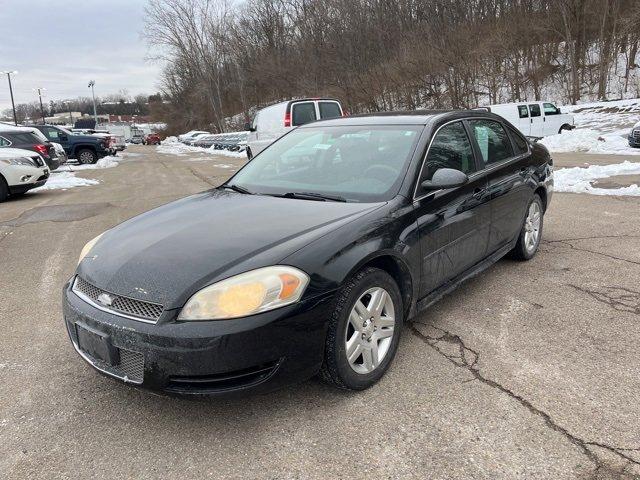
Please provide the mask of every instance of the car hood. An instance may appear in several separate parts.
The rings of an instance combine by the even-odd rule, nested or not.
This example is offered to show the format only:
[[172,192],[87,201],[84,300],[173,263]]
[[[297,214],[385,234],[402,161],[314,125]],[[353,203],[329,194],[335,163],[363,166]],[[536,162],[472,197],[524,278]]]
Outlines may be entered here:
[[382,205],[374,204],[329,202],[289,199],[258,195],[247,195],[225,190],[215,189],[173,202],[133,218],[105,232],[78,268],[78,273],[89,282],[106,291],[146,301],[163,304],[166,309],[181,307],[191,295],[201,288],[213,282],[241,272],[274,264],[323,235]]

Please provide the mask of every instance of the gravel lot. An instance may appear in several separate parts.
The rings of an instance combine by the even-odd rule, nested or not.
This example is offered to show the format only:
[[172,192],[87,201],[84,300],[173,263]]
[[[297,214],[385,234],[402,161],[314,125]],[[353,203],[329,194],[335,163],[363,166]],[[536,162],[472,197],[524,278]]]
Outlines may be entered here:
[[[198,154],[179,156],[157,154],[155,148],[139,146],[115,168],[82,171],[76,175],[101,181],[97,186],[38,192],[0,205],[1,320],[5,332],[0,339],[0,477],[7,478],[345,478],[550,478],[637,478],[640,474],[640,362],[637,352],[640,334],[640,197],[622,197],[556,194],[546,217],[544,237],[538,257],[526,264],[503,260],[438,303],[405,330],[395,364],[379,384],[364,392],[351,394],[333,390],[314,380],[273,394],[230,401],[189,401],[144,393],[97,374],[77,356],[69,342],[61,320],[61,286],[74,270],[80,248],[98,233],[138,213],[223,182],[242,160]],[[567,154],[554,156],[561,167],[623,161],[622,157]]]

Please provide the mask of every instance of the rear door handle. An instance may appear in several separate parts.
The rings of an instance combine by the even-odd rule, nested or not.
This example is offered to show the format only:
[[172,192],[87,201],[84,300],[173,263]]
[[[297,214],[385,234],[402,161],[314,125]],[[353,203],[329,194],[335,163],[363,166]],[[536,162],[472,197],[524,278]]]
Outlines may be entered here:
[[477,187],[474,191],[473,196],[474,199],[482,199],[484,196],[486,192],[486,189],[478,188]]

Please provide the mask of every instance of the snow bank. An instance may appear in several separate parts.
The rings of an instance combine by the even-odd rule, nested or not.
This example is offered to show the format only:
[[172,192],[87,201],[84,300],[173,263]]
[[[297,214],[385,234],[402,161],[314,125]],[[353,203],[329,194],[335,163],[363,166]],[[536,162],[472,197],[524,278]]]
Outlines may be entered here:
[[640,163],[626,161],[622,163],[609,165],[593,165],[586,168],[578,167],[560,169],[555,171],[554,176],[554,183],[555,191],[559,192],[582,193],[597,195],[634,196],[640,196],[640,187],[634,184],[616,189],[599,188],[592,185],[592,181],[622,175],[635,175],[640,174]]
[[82,177],[76,177],[74,173],[67,171],[56,172],[53,171],[46,184],[30,191],[35,192],[45,190],[66,189],[78,187],[96,185],[100,183],[97,180],[81,178]]
[[634,148],[629,146],[627,138],[628,130],[621,131],[617,131],[613,133],[604,133],[600,130],[596,130],[592,128],[584,128],[571,131],[566,131],[560,134],[545,137],[538,141],[549,149],[549,151],[561,153],[566,152],[576,152],[609,154],[640,155],[640,149]]
[[640,98],[607,102],[593,102],[574,105],[561,106],[562,112],[573,116],[576,127],[573,131],[565,131],[560,134],[545,137],[539,141],[552,152],[576,152],[606,154],[640,155],[640,149],[635,149],[628,145],[627,136],[634,126],[640,123]]
[[56,171],[61,172],[66,171],[73,172],[71,171],[87,170],[98,169],[111,168],[115,167],[119,165],[118,161],[116,161],[116,157],[112,156],[107,156],[100,159],[94,164],[70,164],[68,163],[59,167]]

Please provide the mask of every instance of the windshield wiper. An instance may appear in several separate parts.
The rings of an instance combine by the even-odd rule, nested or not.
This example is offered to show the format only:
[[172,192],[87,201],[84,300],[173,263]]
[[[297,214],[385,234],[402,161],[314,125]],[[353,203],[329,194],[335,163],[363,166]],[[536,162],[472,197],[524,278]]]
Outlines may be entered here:
[[221,185],[221,188],[226,188],[242,194],[249,194],[249,195],[253,194],[252,192],[245,188],[241,186],[234,184],[225,184]]
[[307,200],[324,201],[345,202],[347,201],[344,197],[331,195],[322,194],[310,192],[290,192],[280,195],[285,198],[305,199]]

